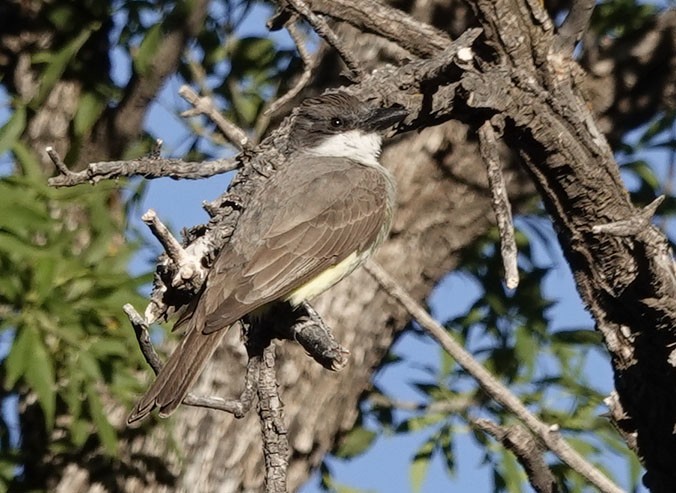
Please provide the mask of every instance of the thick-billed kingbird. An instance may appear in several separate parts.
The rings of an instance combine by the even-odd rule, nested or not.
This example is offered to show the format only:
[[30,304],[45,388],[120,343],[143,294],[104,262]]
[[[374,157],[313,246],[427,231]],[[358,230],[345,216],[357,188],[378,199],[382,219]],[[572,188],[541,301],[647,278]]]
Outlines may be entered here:
[[191,304],[191,309],[178,320],[177,326],[187,326],[186,334],[153,383],[128,417],[128,424],[143,419],[157,406],[161,417],[168,416],[178,407],[200,374],[231,324],[272,302],[287,302],[295,306],[325,291],[357,268],[387,236],[391,225],[395,194],[395,179],[379,162],[383,132],[404,119],[407,113],[400,107],[380,108],[367,104],[342,91],[306,100],[301,104],[289,133],[285,163],[255,191],[239,220],[228,245],[217,256],[197,300]]

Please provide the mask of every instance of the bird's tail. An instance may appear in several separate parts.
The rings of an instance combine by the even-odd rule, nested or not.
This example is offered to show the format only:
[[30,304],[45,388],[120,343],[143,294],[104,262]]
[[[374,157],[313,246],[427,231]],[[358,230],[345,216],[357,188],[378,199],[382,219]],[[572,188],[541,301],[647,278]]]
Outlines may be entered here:
[[183,400],[199,376],[222,339],[227,332],[227,327],[205,335],[199,328],[201,324],[197,326],[192,322],[185,336],[159,373],[156,379],[149,389],[139,401],[127,418],[127,423],[131,424],[146,418],[155,407],[159,408],[159,416],[165,417],[173,413]]

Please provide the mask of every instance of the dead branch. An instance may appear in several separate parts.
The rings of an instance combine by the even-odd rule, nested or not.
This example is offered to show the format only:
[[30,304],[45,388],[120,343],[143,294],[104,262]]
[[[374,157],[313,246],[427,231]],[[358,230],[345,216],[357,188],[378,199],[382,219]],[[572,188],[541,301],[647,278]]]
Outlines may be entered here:
[[271,327],[277,334],[281,338],[295,341],[301,345],[312,358],[325,368],[334,371],[341,371],[347,364],[349,359],[350,351],[337,343],[331,329],[307,300],[297,308],[292,310],[287,304],[282,304],[276,307],[268,319],[275,321]]
[[324,39],[327,43],[335,49],[351,73],[351,79],[357,83],[363,79],[363,71],[359,64],[335,33],[324,18],[314,13],[310,7],[302,0],[286,0],[289,6],[294,10],[310,24],[318,35]]
[[555,49],[559,52],[566,56],[570,56],[577,42],[581,40],[588,27],[595,5],[595,0],[574,0],[565,19],[559,28],[555,44]]
[[174,179],[201,179],[235,170],[239,167],[239,163],[234,159],[221,159],[212,161],[196,162],[186,162],[179,159],[167,159],[151,157],[146,157],[135,160],[99,162],[91,163],[83,171],[75,172],[69,170],[52,147],[47,147],[46,151],[58,170],[61,174],[48,180],[49,185],[57,188],[74,186],[86,183],[95,184],[103,180],[140,176],[149,179],[168,177]]
[[258,388],[259,404],[258,410],[263,434],[265,465],[265,485],[266,493],[286,493],[287,471],[289,455],[289,445],[287,435],[288,431],[284,422],[283,413],[283,404],[279,395],[275,372],[275,345],[271,342],[264,349]]
[[180,116],[189,117],[202,114],[206,116],[215,123],[225,138],[235,146],[238,150],[251,150],[251,144],[245,132],[235,124],[225,119],[215,105],[212,98],[208,96],[204,96],[200,97],[190,86],[184,85],[179,89],[179,95],[195,107],[194,108],[183,112]]
[[433,56],[446,49],[451,41],[447,34],[427,24],[418,21],[401,10],[375,0],[367,2],[359,0],[306,0],[312,11],[325,14],[335,19],[349,23],[361,31],[377,34],[395,43],[415,55],[422,57],[428,57]]
[[514,454],[526,472],[529,482],[538,493],[555,493],[560,490],[553,474],[544,459],[544,449],[526,429],[519,425],[501,426],[487,419],[476,419],[471,421],[472,424],[493,437]]
[[492,123],[487,121],[481,127],[478,132],[480,140],[480,151],[487,168],[488,181],[492,197],[492,204],[495,214],[500,238],[501,252],[505,273],[505,282],[508,288],[514,289],[518,286],[519,280],[517,257],[518,252],[516,244],[511,210],[505,182],[500,163],[496,136]]
[[190,285],[195,292],[202,284],[207,275],[207,271],[201,262],[202,258],[199,254],[195,255],[193,249],[184,249],[171,233],[167,227],[159,220],[154,210],[150,209],[142,216],[143,222],[148,225],[149,229],[162,245],[169,258],[174,264],[176,272],[171,282],[171,286],[176,287]]
[[[244,389],[238,400],[226,400],[222,398],[213,396],[196,396],[191,393],[184,398],[183,404],[196,407],[200,407],[223,411],[232,414],[238,418],[243,417],[251,407],[259,375],[260,357],[252,356],[248,361]],[[126,304],[123,308],[133,327],[143,356],[156,376],[163,366],[159,357],[150,340],[147,321],[141,317],[131,304]]]
[[471,375],[488,395],[512,413],[554,453],[565,463],[584,477],[601,491],[605,493],[622,493],[621,489],[600,471],[587,461],[562,438],[556,425],[547,425],[534,416],[519,399],[476,360],[422,307],[388,274],[376,263],[371,260],[364,265],[367,271],[393,299],[403,306],[406,310],[432,338],[436,340],[457,363]]
[[592,226],[592,232],[600,234],[603,233],[618,236],[635,236],[647,230],[652,223],[653,218],[657,209],[665,199],[664,195],[658,197],[645,207],[637,212],[630,218],[609,223],[603,224],[599,224]]
[[319,59],[311,54],[307,48],[306,41],[299,30],[298,26],[294,23],[287,23],[286,29],[294,42],[299,55],[303,63],[303,72],[292,88],[288,90],[285,94],[273,101],[264,112],[265,117],[273,114],[299,94],[304,89],[311,79],[312,73],[316,67]]

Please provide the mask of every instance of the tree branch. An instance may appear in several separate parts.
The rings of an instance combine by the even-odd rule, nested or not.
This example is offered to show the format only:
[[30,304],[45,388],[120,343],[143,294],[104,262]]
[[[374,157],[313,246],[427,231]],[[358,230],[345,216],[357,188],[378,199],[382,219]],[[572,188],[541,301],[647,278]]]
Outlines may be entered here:
[[[288,90],[285,94],[278,98],[268,106],[264,113],[265,116],[268,117],[273,114],[299,94],[304,89],[311,79],[312,73],[316,67],[319,60],[317,56],[312,56],[306,46],[305,41],[296,24],[290,22],[285,26],[288,32],[294,42],[299,55],[303,63],[303,72],[292,88]],[[256,128],[260,127],[257,123]]]
[[471,375],[488,395],[512,413],[534,433],[545,445],[550,450],[565,463],[584,477],[601,491],[605,493],[622,493],[622,490],[599,470],[589,463],[562,438],[556,425],[547,425],[541,421],[527,409],[525,405],[478,362],[457,342],[451,337],[445,329],[380,267],[374,261],[367,261],[365,268],[387,293],[405,308],[408,312],[432,338],[436,340],[457,363]]
[[264,350],[258,389],[259,403],[259,413],[263,435],[265,463],[265,493],[286,493],[287,473],[289,454],[288,433],[283,417],[283,404],[279,395],[275,372],[275,345],[271,342]]
[[560,490],[553,474],[544,459],[544,449],[534,438],[532,434],[521,426],[500,426],[487,419],[477,419],[471,421],[472,424],[493,437],[509,450],[516,455],[517,459],[526,472],[530,483],[538,493],[555,493]]
[[362,31],[376,34],[394,42],[415,55],[422,57],[427,57],[435,55],[447,48],[451,41],[446,34],[427,24],[418,21],[404,12],[378,1],[373,0],[368,2],[357,0],[308,0],[307,2],[311,10],[328,15],[336,19],[347,22]]
[[114,111],[112,121],[116,137],[125,143],[137,135],[142,126],[143,118],[148,103],[153,98],[168,76],[175,71],[186,46],[187,41],[196,36],[202,28],[208,9],[208,0],[197,0],[192,2],[178,2],[165,23],[166,29],[162,36],[162,42],[153,57],[146,72],[141,74],[135,71],[132,75],[131,79],[125,90],[124,96]]
[[496,135],[491,122],[487,121],[481,127],[478,132],[480,143],[480,152],[487,167],[489,187],[491,191],[493,209],[495,213],[501,242],[501,252],[505,273],[505,284],[510,289],[514,289],[518,286],[519,278],[517,259],[518,252],[515,237],[510,203],[507,194],[506,186],[499,159]]
[[588,27],[595,5],[595,0],[574,0],[566,17],[559,29],[554,44],[555,49],[564,56],[568,56],[572,55],[574,47],[581,39]]
[[186,162],[179,159],[170,159],[150,157],[145,157],[135,160],[100,162],[90,163],[83,171],[73,172],[68,169],[53,148],[47,146],[46,151],[58,170],[61,174],[48,180],[49,185],[57,188],[74,186],[86,183],[95,184],[103,180],[140,176],[149,179],[162,178],[166,177],[174,179],[198,179],[205,178],[235,170],[240,166],[236,159],[221,159],[212,161],[196,162]]
[[[228,400],[218,397],[196,396],[190,392],[181,403],[191,406],[218,410],[232,414],[238,418],[243,417],[251,407],[259,378],[260,356],[253,355],[248,362],[244,389],[238,400]],[[135,332],[142,354],[156,376],[159,373],[163,365],[150,340],[147,321],[141,317],[131,304],[126,304],[123,308],[129,319]]]
[[359,82],[363,77],[363,71],[358,62],[354,59],[352,55],[328,24],[324,18],[314,13],[310,7],[302,0],[285,0],[291,8],[292,8],[310,24],[318,35],[323,38],[326,42],[336,50],[350,71],[352,81]]
[[195,107],[193,109],[184,111],[180,116],[189,117],[202,114],[206,116],[215,123],[226,139],[234,145],[238,150],[251,151],[251,143],[243,130],[233,123],[224,118],[215,105],[212,98],[207,96],[200,97],[190,86],[184,85],[179,90],[179,95]]

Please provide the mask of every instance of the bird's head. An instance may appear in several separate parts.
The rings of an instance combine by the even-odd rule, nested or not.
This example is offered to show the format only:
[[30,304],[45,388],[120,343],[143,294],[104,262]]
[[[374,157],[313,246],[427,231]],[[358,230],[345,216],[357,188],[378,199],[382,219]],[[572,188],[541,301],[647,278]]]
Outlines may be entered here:
[[398,105],[387,108],[378,107],[361,101],[355,97],[343,92],[336,92],[305,100],[299,108],[289,135],[289,142],[292,152],[303,152],[321,156],[344,157],[366,164],[376,164],[380,153],[383,133],[397,123],[401,122],[407,115],[405,109]]

